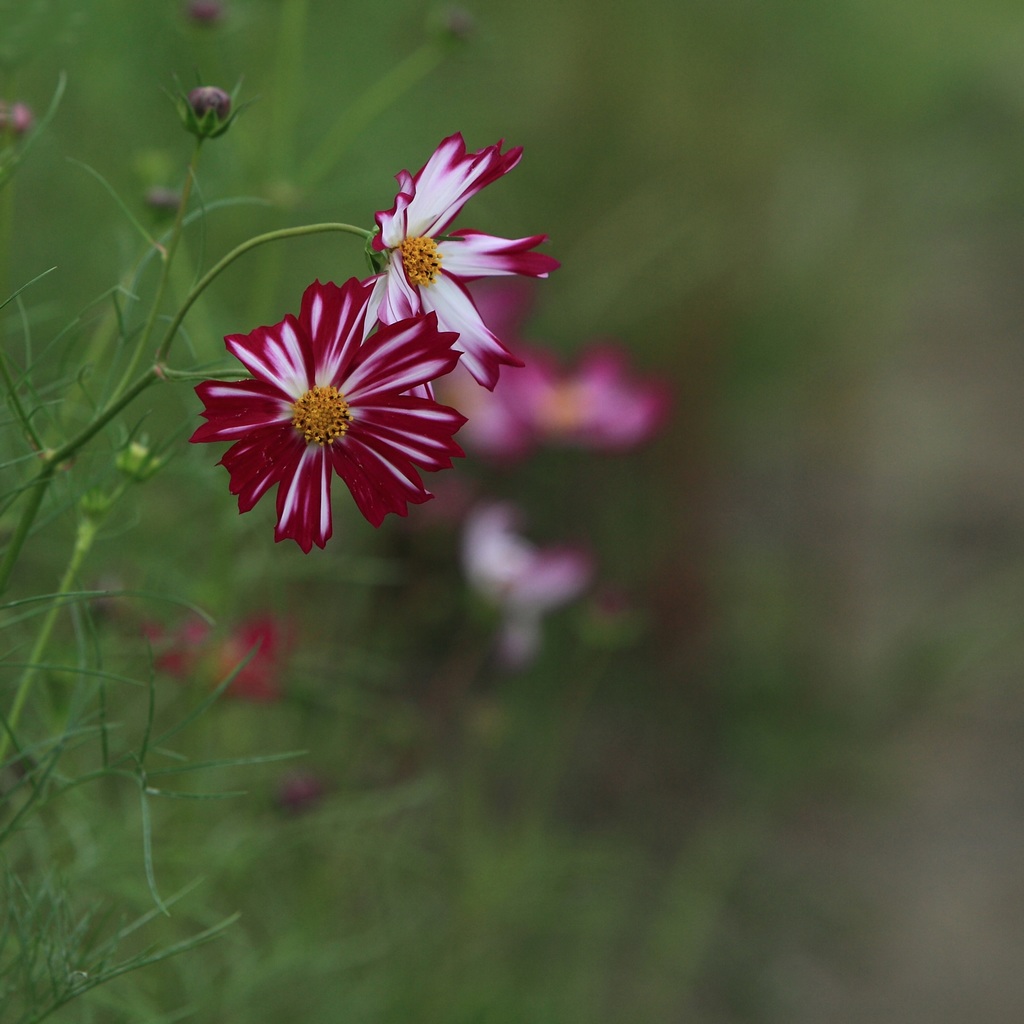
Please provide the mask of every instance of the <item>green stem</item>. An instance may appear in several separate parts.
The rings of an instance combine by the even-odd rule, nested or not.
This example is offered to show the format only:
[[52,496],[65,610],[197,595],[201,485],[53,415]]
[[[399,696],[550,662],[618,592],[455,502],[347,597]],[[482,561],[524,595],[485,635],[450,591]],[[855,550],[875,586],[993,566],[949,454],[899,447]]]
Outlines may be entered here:
[[197,139],[185,178],[174,224],[165,250],[162,254],[162,265],[156,291],[146,323],[119,384],[115,391],[115,396],[121,392],[135,373],[142,352],[147,349],[170,277],[171,265],[182,234],[182,230],[203,139]]
[[279,230],[253,237],[230,252],[209,270],[191,290],[169,326],[157,352],[155,365],[143,373],[129,386],[125,388],[82,430],[58,448],[45,451],[43,455],[44,465],[29,488],[29,500],[22,512],[21,518],[0,562],[0,594],[6,589],[11,573],[58,466],[74,454],[143,391],[166,375],[162,365],[177,331],[190,307],[219,274],[238,258],[254,248],[276,240],[332,231],[339,231],[354,234],[365,239],[372,237],[372,232],[344,223],[323,223]]
[[0,566],[0,595],[5,591],[12,571],[57,468],[89,440],[124,408],[149,386],[162,378],[158,368],[153,367],[142,375],[114,401],[107,406],[88,426],[58,448],[45,451],[42,455],[44,465],[29,488],[29,498],[14,533],[5,550]]
[[259,246],[282,239],[332,231],[339,231],[353,234],[366,239],[372,238],[373,232],[349,224],[330,222],[276,230],[251,238],[234,249],[221,259],[199,280],[186,297],[181,307],[170,324],[156,355],[156,363],[163,363],[173,339],[189,308],[216,277],[232,263],[247,252]]
[[6,354],[0,351],[0,376],[7,391],[9,400],[16,416],[21,424],[27,438],[36,450],[42,450],[44,445],[39,435],[28,416],[17,392],[17,388],[8,364]]
[[336,120],[331,131],[325,134],[317,148],[299,171],[298,180],[301,188],[309,190],[326,177],[352,140],[383,111],[387,109],[405,93],[434,70],[445,58],[447,50],[435,43],[425,43],[379,79],[349,105]]
[[6,721],[6,729],[0,737],[0,764],[4,761],[8,747],[15,733],[22,712],[38,673],[37,665],[42,659],[63,604],[61,597],[70,591],[85,558],[99,530],[100,520],[96,515],[86,514],[80,521],[71,557],[52,604],[45,617],[28,660],[29,664],[23,673],[9,714]]
[[271,173],[278,179],[291,175],[295,149],[295,125],[299,122],[295,113],[301,109],[300,97],[302,86],[302,75],[308,65],[303,56],[308,10],[308,0],[286,0],[282,5],[277,40],[277,63],[275,71],[276,86],[273,109],[271,113],[273,128],[271,136],[276,142],[270,149]]
[[15,531],[7,545],[0,566],[0,594],[5,590],[15,563],[30,530],[52,478],[56,467],[56,463],[46,463],[31,486],[28,502],[23,510]]

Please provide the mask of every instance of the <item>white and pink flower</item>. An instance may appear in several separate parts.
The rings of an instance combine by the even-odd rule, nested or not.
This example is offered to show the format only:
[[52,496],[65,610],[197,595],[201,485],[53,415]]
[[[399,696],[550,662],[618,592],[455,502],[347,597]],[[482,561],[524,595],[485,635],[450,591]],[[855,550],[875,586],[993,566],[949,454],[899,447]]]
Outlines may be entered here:
[[382,323],[391,323],[424,312],[436,312],[440,329],[459,333],[456,349],[464,353],[463,362],[476,380],[490,390],[497,383],[501,365],[518,366],[522,364],[484,322],[466,285],[478,278],[513,275],[543,278],[559,266],[557,259],[532,251],[547,238],[543,234],[508,240],[468,228],[452,229],[452,224],[468,200],[516,166],[523,152],[520,146],[501,153],[501,142],[474,153],[467,152],[461,132],[444,139],[432,156],[414,176],[404,169],[396,177],[400,187],[392,209],[375,214],[379,230],[371,245],[381,271],[375,278],[372,306]]
[[515,507],[507,503],[488,503],[471,510],[465,522],[462,549],[463,568],[470,586],[500,610],[502,621],[498,642],[498,654],[508,667],[523,667],[535,657],[540,647],[542,619],[545,614],[572,601],[587,589],[593,574],[592,560],[588,552],[578,547],[558,546],[539,548],[524,538],[517,530],[519,516]]

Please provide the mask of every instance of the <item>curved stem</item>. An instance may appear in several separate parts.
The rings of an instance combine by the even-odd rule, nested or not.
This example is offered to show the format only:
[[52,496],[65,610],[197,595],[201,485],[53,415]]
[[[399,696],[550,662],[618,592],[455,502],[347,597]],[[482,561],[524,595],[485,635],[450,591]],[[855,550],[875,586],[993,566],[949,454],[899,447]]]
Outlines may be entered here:
[[257,247],[276,240],[332,231],[339,231],[353,234],[366,239],[372,238],[373,232],[349,224],[330,222],[276,230],[251,238],[234,249],[221,259],[199,280],[186,297],[180,309],[171,322],[156,355],[156,360],[159,364],[164,360],[176,334],[188,310],[201,294],[218,275],[232,263],[247,252]]

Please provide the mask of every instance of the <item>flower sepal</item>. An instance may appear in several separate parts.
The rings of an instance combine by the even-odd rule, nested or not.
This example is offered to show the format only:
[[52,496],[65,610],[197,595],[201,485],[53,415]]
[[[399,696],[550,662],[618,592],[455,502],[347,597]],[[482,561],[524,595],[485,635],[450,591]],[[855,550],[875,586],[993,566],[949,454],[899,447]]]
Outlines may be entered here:
[[379,240],[380,230],[378,226],[372,235],[367,238],[364,250],[371,273],[375,275],[381,273],[386,269],[390,258],[387,250],[382,249],[375,247],[375,242]]

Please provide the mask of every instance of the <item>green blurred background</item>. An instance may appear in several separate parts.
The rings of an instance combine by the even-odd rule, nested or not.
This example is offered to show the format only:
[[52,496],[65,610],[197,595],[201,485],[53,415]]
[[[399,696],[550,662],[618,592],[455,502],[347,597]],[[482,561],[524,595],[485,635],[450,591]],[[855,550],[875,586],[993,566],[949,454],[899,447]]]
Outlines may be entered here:
[[[670,379],[676,398],[668,431],[642,453],[612,458],[550,452],[510,476],[458,469],[526,507],[534,537],[593,543],[603,583],[628,596],[633,612],[621,637],[588,604],[554,617],[542,660],[519,676],[479,667],[487,633],[461,593],[452,537],[390,522],[374,535],[336,494],[336,541],[308,558],[271,541],[272,507],[239,518],[210,452],[187,449],[126,510],[92,557],[97,571],[131,588],[168,591],[228,620],[265,607],[300,618],[302,642],[292,668],[295,697],[281,706],[220,708],[202,741],[235,754],[302,747],[330,790],[321,805],[294,820],[272,810],[276,774],[263,768],[239,778],[251,795],[229,804],[172,807],[156,830],[156,858],[165,888],[205,875],[198,908],[186,900],[169,934],[243,910],[242,921],[206,950],[96,991],[63,1011],[62,1020],[582,1022],[1014,1021],[1024,1013],[1021,851],[1024,840],[1024,706],[1020,698],[1024,418],[1020,415],[1024,16],[1018,4],[792,0],[618,4],[564,0],[466,3],[476,29],[421,81],[367,121],[359,98],[420,48],[440,12],[406,0],[231,0],[219,25],[192,25],[177,2],[0,2],[5,94],[44,109],[63,70],[69,85],[55,119],[4,197],[14,206],[4,294],[53,265],[58,269],[32,289],[28,316],[41,345],[80,316],[54,353],[54,376],[67,373],[109,307],[97,300],[139,258],[140,240],[104,189],[68,156],[97,170],[141,219],[148,187],[177,187],[190,150],[164,90],[202,78],[255,100],[226,137],[204,148],[201,197],[250,196],[270,203],[213,210],[185,247],[194,268],[262,229],[326,219],[366,225],[394,200],[393,173],[419,167],[442,137],[460,129],[472,149],[503,139],[526,150],[520,167],[476,200],[466,223],[506,236],[544,231],[563,267],[539,288],[528,337],[568,357],[598,336],[620,339],[638,369]],[[311,280],[364,274],[358,243],[334,236],[284,243],[231,267],[186,321],[197,361],[217,359],[223,335],[281,319]],[[147,906],[130,793],[113,857],[94,840],[54,843],[83,903]],[[190,389],[160,396],[146,427],[163,440],[197,415]],[[21,584],[57,577],[65,551],[35,551]],[[309,161],[342,120],[348,144],[317,170]],[[82,457],[87,472],[108,457],[102,443]]]

